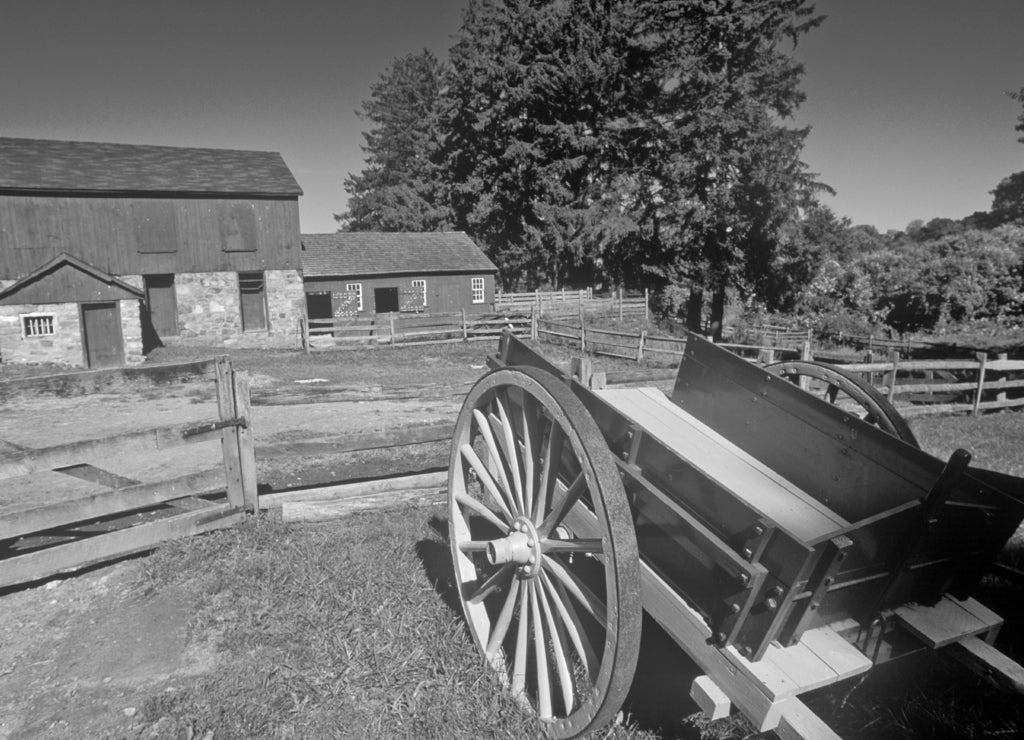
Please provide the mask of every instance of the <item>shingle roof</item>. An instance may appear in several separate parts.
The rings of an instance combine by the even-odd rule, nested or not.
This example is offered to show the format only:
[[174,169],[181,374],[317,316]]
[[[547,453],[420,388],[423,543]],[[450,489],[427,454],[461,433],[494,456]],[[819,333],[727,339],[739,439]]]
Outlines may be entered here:
[[0,190],[65,192],[120,193],[211,194],[298,196],[302,191],[280,154],[271,152],[27,139],[0,137]]
[[302,259],[304,275],[312,277],[405,273],[458,272],[497,272],[497,267],[464,232],[340,232],[325,234],[306,234],[301,236],[303,247]]

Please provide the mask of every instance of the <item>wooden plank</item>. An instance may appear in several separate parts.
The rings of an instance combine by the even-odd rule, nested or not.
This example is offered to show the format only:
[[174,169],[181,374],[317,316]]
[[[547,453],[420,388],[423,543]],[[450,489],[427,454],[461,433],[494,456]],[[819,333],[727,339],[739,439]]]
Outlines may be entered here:
[[786,703],[774,732],[782,740],[841,740],[840,736],[833,730],[801,701],[794,698]]
[[305,522],[327,521],[341,518],[360,511],[375,510],[397,506],[444,502],[447,492],[436,486],[424,488],[414,488],[383,491],[325,501],[298,501],[284,502],[280,507],[282,522]]
[[987,625],[988,629],[986,640],[991,643],[995,640],[999,630],[1004,623],[1004,619],[1000,615],[971,597],[964,600],[960,600],[950,596],[946,596],[951,600],[955,601],[956,604],[967,611],[980,621]]
[[336,499],[342,499],[390,491],[446,487],[448,474],[447,470],[391,478],[376,479],[364,481],[267,494],[260,497],[261,506],[267,509],[280,507],[286,503],[311,502],[320,502]]
[[447,422],[436,423],[367,434],[350,435],[325,442],[292,442],[258,446],[258,451],[261,458],[290,454],[317,454],[349,452],[370,449],[388,448],[441,441],[450,441],[454,431],[454,424]]
[[793,683],[801,686],[801,693],[834,684],[840,680],[833,668],[806,645],[799,643],[785,648],[766,651],[760,662],[773,666],[789,677]]
[[672,451],[688,464],[743,500],[752,508],[803,542],[817,541],[849,526],[847,522],[735,445],[673,403],[658,390],[650,388],[606,389],[594,392],[623,416],[631,420]]
[[203,422],[198,424],[174,427],[162,427],[127,433],[101,439],[85,440],[51,447],[30,450],[3,458],[0,462],[0,479],[8,478],[77,465],[90,458],[104,456],[136,455],[140,453],[158,449],[167,449],[187,444],[201,443],[220,436],[220,430],[204,431],[204,425],[216,425],[218,422]]
[[813,652],[831,667],[839,681],[864,673],[872,667],[872,661],[828,626],[805,631],[801,637],[800,644]]
[[1003,690],[1024,694],[1024,668],[990,644],[976,636],[970,636],[956,642],[942,652],[965,665],[973,671]]
[[72,477],[105,486],[109,488],[122,488],[138,484],[140,481],[122,476],[96,467],[86,463],[54,469],[54,471]]
[[[228,499],[236,508],[243,509],[245,504],[240,455],[235,428],[224,428],[221,432],[222,453]],[[220,421],[231,419],[237,417],[237,410],[234,392],[234,378],[230,357],[219,357],[216,364],[216,394]]]
[[72,571],[103,561],[151,549],[161,542],[233,525],[242,520],[245,515],[226,503],[205,510],[185,513],[109,533],[32,552],[4,560],[4,566],[0,573],[0,588],[36,580],[67,571]]
[[731,709],[731,702],[729,698],[713,680],[705,675],[697,677],[691,684],[690,696],[698,706],[708,720],[715,721],[729,716]]
[[49,393],[65,395],[79,395],[93,392],[118,383],[144,381],[156,384],[178,382],[209,377],[213,372],[215,360],[210,359],[193,362],[164,365],[147,365],[140,367],[95,370],[13,379],[0,381],[0,399],[26,393]]
[[984,633],[991,629],[992,625],[980,619],[962,606],[957,600],[945,596],[934,606],[923,606],[919,604],[906,605],[893,610],[901,625],[932,648],[942,647],[958,641],[967,636]]
[[174,499],[195,494],[213,492],[224,489],[223,471],[218,468],[165,481],[139,484],[12,513],[0,518],[0,540],[8,539],[69,524],[155,505]]

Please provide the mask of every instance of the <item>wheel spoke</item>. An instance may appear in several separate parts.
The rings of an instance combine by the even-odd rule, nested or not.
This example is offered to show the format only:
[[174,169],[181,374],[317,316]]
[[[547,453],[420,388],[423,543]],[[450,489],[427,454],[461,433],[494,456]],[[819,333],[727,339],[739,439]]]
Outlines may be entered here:
[[554,553],[558,552],[567,553],[599,554],[603,552],[603,542],[599,539],[573,539],[569,540],[555,539],[550,539],[544,538],[541,542],[542,553]]
[[473,510],[482,516],[499,529],[503,531],[508,531],[509,527],[509,522],[502,522],[492,510],[487,507],[481,502],[467,494],[461,493],[455,493],[456,502]]
[[500,394],[495,394],[495,401],[502,430],[507,463],[512,475],[512,482],[516,500],[519,505],[518,512],[525,514],[527,510],[525,502],[522,482],[523,470],[519,463],[518,444],[515,438],[515,431],[510,417],[506,409],[506,404],[502,402]]
[[493,480],[490,473],[469,444],[464,444],[460,449],[460,453],[473,469],[481,483],[488,492],[506,518],[509,524],[515,519],[503,495]]
[[572,571],[561,564],[556,557],[545,557],[542,564],[590,614],[603,626],[607,624],[607,616],[604,604]]
[[533,520],[535,524],[539,524],[545,515],[548,500],[552,493],[557,476],[554,467],[560,461],[565,438],[564,433],[557,424],[552,424],[545,446],[541,479],[538,488],[537,502],[533,514]]
[[527,665],[527,653],[530,592],[528,588],[522,588],[519,606],[519,619],[511,687],[513,695],[518,697],[524,694]]
[[547,651],[547,643],[545,631],[541,616],[537,585],[532,579],[528,587],[532,595],[530,604],[533,627],[535,665],[537,684],[538,713],[541,719],[552,719],[552,713],[551,690]]
[[541,572],[540,579],[561,618],[566,631],[575,649],[581,663],[588,677],[593,681],[596,675],[596,667],[598,663],[597,655],[588,635],[581,622],[564,589],[558,583],[553,583],[546,573]]
[[542,537],[546,536],[561,523],[571,508],[575,505],[587,488],[584,473],[581,471],[557,503],[553,502],[551,511],[537,529]]
[[825,400],[829,403],[835,405],[840,389],[837,385],[828,384],[825,394]]
[[526,507],[525,516],[532,517],[535,496],[536,476],[536,466],[539,454],[536,446],[539,440],[539,433],[538,422],[539,412],[532,397],[524,395],[520,407],[519,405],[523,437],[524,489],[524,496]]
[[493,628],[485,649],[485,658],[493,665],[509,628],[521,585],[519,579],[513,578],[511,582],[509,592]]
[[535,596],[539,599],[551,639],[553,655],[558,674],[565,714],[571,712],[574,702],[574,695],[571,674],[561,638],[562,630],[559,629],[545,591],[545,585],[541,584],[535,586]]
[[469,540],[458,543],[459,550],[464,553],[477,552],[484,552],[488,544],[488,541],[476,540]]
[[473,414],[485,443],[490,457],[494,462],[494,466],[498,473],[502,487],[509,497],[509,506],[513,509],[512,490],[507,477],[505,463],[498,449],[489,421],[479,409],[474,409]]
[[471,603],[479,603],[497,588],[503,585],[505,581],[509,580],[515,567],[511,564],[507,563],[494,573],[471,595],[466,600]]

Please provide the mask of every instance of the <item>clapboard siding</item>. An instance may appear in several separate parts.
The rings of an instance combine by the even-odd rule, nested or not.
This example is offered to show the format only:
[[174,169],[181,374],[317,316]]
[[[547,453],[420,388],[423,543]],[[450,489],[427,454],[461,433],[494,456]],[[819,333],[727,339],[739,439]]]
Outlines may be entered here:
[[[0,279],[18,279],[64,251],[113,275],[301,269],[297,198],[271,199],[102,197],[34,195],[0,195]],[[173,233],[170,246],[143,245],[140,251],[139,236],[148,232],[139,221],[141,214],[159,212],[161,203],[173,215]],[[239,248],[237,233],[254,240],[253,251],[226,251],[226,217],[249,210],[253,213],[255,228],[239,228],[229,248]]]

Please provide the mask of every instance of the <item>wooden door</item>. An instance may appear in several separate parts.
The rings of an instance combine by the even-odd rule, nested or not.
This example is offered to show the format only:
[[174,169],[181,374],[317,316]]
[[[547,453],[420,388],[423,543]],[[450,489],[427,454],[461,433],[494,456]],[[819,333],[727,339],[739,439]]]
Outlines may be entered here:
[[178,336],[177,308],[173,273],[162,275],[148,275],[144,276],[148,312],[153,329],[159,337]]
[[124,364],[124,352],[118,304],[113,302],[110,303],[99,303],[81,304],[82,330],[82,338],[87,366],[94,369],[99,368],[117,367]]

